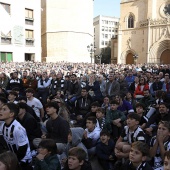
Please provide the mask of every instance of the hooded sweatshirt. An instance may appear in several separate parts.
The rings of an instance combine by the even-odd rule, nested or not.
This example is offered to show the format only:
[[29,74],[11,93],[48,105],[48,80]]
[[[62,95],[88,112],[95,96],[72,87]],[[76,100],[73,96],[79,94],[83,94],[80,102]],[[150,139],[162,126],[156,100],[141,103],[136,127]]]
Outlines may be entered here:
[[68,157],[68,152],[71,148],[75,147],[79,147],[83,149],[86,153],[86,160],[88,160],[88,155],[87,150],[83,143],[81,142],[83,137],[84,129],[80,127],[76,127],[74,128],[70,128],[72,136],[72,142],[68,142],[66,146],[65,152],[62,154],[62,158],[64,158]]

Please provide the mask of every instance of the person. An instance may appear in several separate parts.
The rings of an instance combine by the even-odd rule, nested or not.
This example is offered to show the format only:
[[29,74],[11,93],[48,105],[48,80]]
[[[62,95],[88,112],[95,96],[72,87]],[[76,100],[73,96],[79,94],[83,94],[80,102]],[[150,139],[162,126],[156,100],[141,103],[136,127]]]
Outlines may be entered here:
[[21,124],[16,120],[17,114],[18,116],[19,109],[17,105],[13,103],[5,103],[0,111],[0,120],[4,120],[4,124],[1,126],[2,130],[2,133],[5,140],[9,149],[10,150],[16,154],[21,166],[24,170],[28,170],[32,169],[30,165],[32,158],[30,150],[29,140],[28,139],[25,128],[23,128]]
[[48,77],[47,72],[43,72],[42,77],[38,80],[37,91],[37,92],[36,96],[39,100],[41,96],[42,103],[44,106],[47,102],[47,100],[49,93],[49,87],[51,83],[51,81]]
[[150,144],[150,155],[153,159],[153,165],[152,165],[154,169],[159,170],[163,170],[163,159],[165,152],[166,151],[170,151],[170,123],[167,121],[160,121],[158,127],[157,133],[156,136],[152,137]]
[[114,79],[114,75],[113,74],[109,74],[109,80],[106,84],[106,87],[105,92],[107,96],[108,94],[109,98],[110,98],[115,96],[119,94],[120,92],[120,84],[116,81]]
[[170,170],[170,151],[166,151],[164,155],[164,170]]
[[10,151],[7,151],[0,154],[0,170],[21,170],[21,168],[18,161],[17,157],[14,153]]
[[135,113],[130,113],[127,117],[127,121],[126,119],[127,124],[124,128],[119,138],[116,143],[115,149],[115,153],[116,157],[120,159],[121,158],[127,158],[129,154],[131,147],[130,145],[134,142],[136,141],[140,141],[145,142],[145,134],[141,128],[139,127],[140,117],[140,116]]
[[31,107],[32,107],[40,121],[42,121],[42,120],[44,117],[44,111],[43,106],[39,99],[38,99],[33,96],[34,94],[34,90],[30,88],[29,88],[25,90],[26,94],[27,100],[27,105]]
[[102,130],[106,129],[106,124],[105,111],[103,108],[99,107],[98,107],[96,111],[96,117],[99,124],[100,129]]
[[88,152],[89,156],[94,155],[96,152],[96,147],[98,140],[99,142],[100,135],[100,131],[101,131],[99,127],[97,126],[95,125],[97,125],[97,121],[95,117],[91,116],[92,117],[88,117],[86,121],[86,128],[83,135],[83,139],[82,141],[84,145],[85,145],[88,150]]
[[9,79],[7,75],[6,74],[2,72],[0,75],[0,85],[2,88],[2,89],[6,90],[6,88],[8,84]]
[[115,144],[113,140],[111,138],[110,140],[110,135],[106,130],[102,130],[100,133],[100,142],[97,144],[96,149],[96,153],[98,160],[100,164],[104,170],[108,170],[112,168],[113,166],[113,161],[115,158],[114,150]]
[[34,149],[33,146],[33,139],[40,137],[38,138],[40,138],[42,134],[40,127],[40,126],[34,117],[28,112],[27,111],[27,105],[28,104],[20,102],[22,103],[18,103],[19,108],[18,119],[17,119],[20,123],[26,130],[27,134],[30,144],[30,148],[33,149]]
[[139,141],[135,141],[137,142],[132,143],[132,145],[129,155],[129,160],[124,163],[120,169],[123,170],[135,170],[133,169],[140,170],[153,170],[153,168],[151,167],[147,161],[147,157],[149,156],[149,147],[146,143]]
[[126,117],[123,112],[122,112],[118,110],[117,109],[119,105],[119,104],[116,100],[112,100],[110,103],[110,111],[109,109],[106,113],[106,126],[108,130],[112,135],[115,141],[117,140],[120,135],[121,131],[122,131],[123,123],[126,119]]
[[137,113],[140,117],[140,121],[139,124],[140,128],[144,130],[148,121],[148,119],[145,115],[145,106],[141,103],[137,103],[136,106],[136,115]]
[[35,147],[38,147],[38,145],[42,139],[48,138],[53,139],[56,143],[58,150],[59,153],[62,153],[64,150],[67,143],[69,128],[69,123],[60,116],[58,114],[59,107],[57,103],[58,102],[50,102],[46,104],[46,111],[48,116],[50,116],[46,123],[46,127],[47,133],[42,135],[41,138],[35,138],[33,142]]
[[17,104],[18,102],[16,100],[18,96],[17,92],[14,91],[10,91],[8,97],[8,101],[9,103],[13,103]]
[[70,149],[74,147],[78,147],[83,149],[86,153],[86,160],[88,160],[88,154],[87,149],[82,142],[83,135],[84,131],[84,129],[80,127],[76,127],[74,128],[70,128],[70,130],[68,136],[68,142],[64,151],[60,157],[61,159],[62,164],[64,164],[68,158],[68,154]]
[[86,161],[86,153],[82,148],[76,147],[74,147],[70,149],[68,155],[68,160],[64,169],[62,170],[92,170],[92,168],[90,162]]
[[59,160],[57,154],[57,147],[55,141],[51,139],[44,139],[39,143],[38,150],[38,155],[36,157],[35,164],[33,170],[61,170],[61,168]]

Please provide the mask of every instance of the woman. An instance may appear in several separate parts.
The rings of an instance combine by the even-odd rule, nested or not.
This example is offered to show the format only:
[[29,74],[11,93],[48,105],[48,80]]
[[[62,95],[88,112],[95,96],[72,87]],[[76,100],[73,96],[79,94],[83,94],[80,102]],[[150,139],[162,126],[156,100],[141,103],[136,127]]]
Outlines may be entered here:
[[148,83],[147,83],[145,78],[143,77],[142,76],[139,80],[139,83],[136,88],[134,93],[134,97],[137,99],[139,99],[144,97],[144,92],[143,94],[144,90],[149,89],[149,87]]
[[131,104],[134,110],[135,110],[136,102],[136,100],[134,98],[132,93],[128,92],[127,91],[125,98],[125,100]]
[[0,85],[5,91],[8,84],[9,80],[9,79],[5,73],[1,73],[0,76]]
[[9,151],[5,152],[1,154],[0,155],[0,170],[21,170],[21,168],[20,168],[18,160],[16,156],[13,152]]

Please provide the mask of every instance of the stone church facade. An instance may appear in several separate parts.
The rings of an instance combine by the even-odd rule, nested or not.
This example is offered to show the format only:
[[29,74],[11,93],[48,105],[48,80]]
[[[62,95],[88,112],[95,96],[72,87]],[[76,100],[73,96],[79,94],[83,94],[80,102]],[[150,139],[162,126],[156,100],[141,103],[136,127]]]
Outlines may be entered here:
[[118,42],[118,55],[117,62],[120,63],[128,64],[143,63],[147,63],[170,64],[170,0],[121,0],[121,12],[119,29]]

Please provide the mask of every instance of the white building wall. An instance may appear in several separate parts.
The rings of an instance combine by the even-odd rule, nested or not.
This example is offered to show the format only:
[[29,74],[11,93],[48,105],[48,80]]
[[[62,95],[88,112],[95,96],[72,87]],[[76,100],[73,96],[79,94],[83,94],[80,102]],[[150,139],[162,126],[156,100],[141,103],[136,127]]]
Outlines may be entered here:
[[[94,32],[95,37],[95,41],[94,43],[97,48],[96,53],[95,51],[95,55],[99,55],[101,53],[101,49],[106,47],[110,44],[106,45],[106,41],[108,42],[110,41],[111,43],[111,38],[116,35],[118,34],[118,28],[119,18],[107,16],[98,15],[100,16],[95,17],[93,20],[93,24],[95,28],[95,34]],[[107,33],[108,37],[106,39],[105,36]],[[111,32],[109,32],[109,28],[111,28]],[[108,26],[108,31],[105,30]],[[103,40],[104,44],[102,46],[102,42]],[[108,23],[105,23],[105,21],[108,21]],[[104,32],[102,29],[104,27]],[[114,28],[114,32],[112,31]],[[114,24],[117,23],[117,25]]]
[[[11,52],[13,57],[13,61],[16,62],[21,62],[25,61],[25,53],[32,54],[33,54],[34,58],[34,61],[41,61],[41,5],[40,0],[35,0],[37,1],[31,0],[14,0],[16,1],[10,0],[0,0],[0,3],[10,4],[10,6],[11,12],[9,17],[10,19],[10,26],[8,27],[11,31],[11,35],[12,39],[11,40],[11,44],[2,44],[0,40],[0,52]],[[26,46],[25,43],[25,29],[29,29],[34,31],[34,45],[32,46]],[[33,25],[26,25],[25,22],[25,8],[27,8],[33,10],[33,15],[34,21]],[[4,28],[0,27],[0,32],[5,32]],[[17,43],[16,37],[20,36],[19,40]],[[1,14],[0,18],[4,18]],[[3,23],[2,21],[1,24]]]

